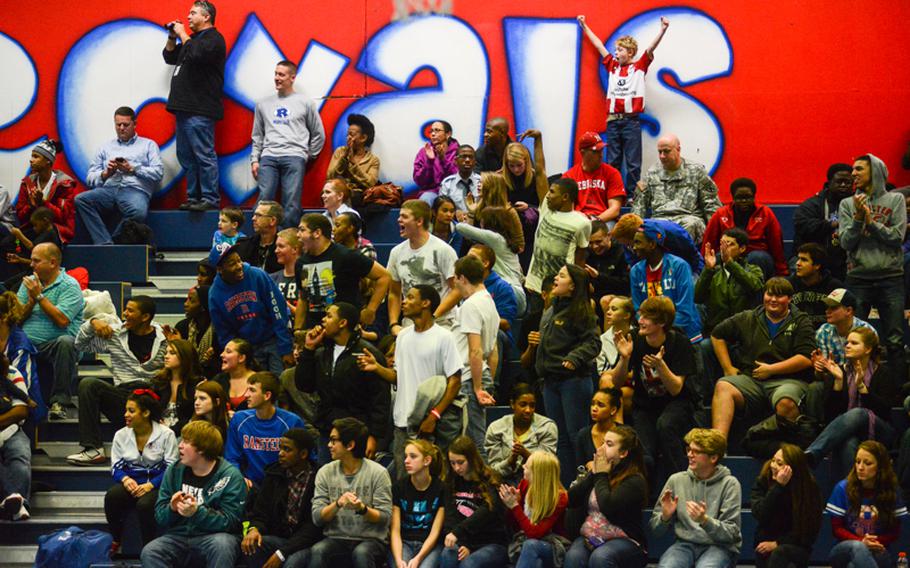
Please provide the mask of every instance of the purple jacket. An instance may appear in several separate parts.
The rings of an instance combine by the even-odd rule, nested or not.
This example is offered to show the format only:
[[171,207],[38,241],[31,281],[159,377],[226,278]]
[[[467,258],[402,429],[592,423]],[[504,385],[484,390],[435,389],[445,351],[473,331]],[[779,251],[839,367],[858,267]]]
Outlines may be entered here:
[[418,151],[414,161],[413,178],[417,186],[413,198],[429,191],[437,192],[442,180],[451,175],[457,173],[456,156],[459,146],[457,139],[451,138],[443,160],[440,160],[438,156],[434,160],[429,160],[423,147]]

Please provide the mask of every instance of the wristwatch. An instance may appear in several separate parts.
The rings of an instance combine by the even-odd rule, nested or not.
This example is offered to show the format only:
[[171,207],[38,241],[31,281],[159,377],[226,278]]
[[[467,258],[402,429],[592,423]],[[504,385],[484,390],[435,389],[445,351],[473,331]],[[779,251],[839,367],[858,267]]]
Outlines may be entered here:
[[36,302],[37,303],[44,299],[45,297],[43,293],[40,293],[34,297]]
[[360,515],[364,515],[366,514],[368,510],[368,506],[366,504],[362,504],[363,506],[362,508],[356,511],[355,510],[355,514]]

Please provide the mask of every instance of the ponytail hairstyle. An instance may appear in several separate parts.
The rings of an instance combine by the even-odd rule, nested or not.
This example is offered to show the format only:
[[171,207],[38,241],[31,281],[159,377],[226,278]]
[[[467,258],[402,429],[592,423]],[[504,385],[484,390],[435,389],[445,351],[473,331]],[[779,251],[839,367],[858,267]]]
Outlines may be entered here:
[[[792,476],[788,486],[791,496],[791,516],[793,529],[799,536],[807,541],[814,540],[820,528],[823,505],[818,486],[810,468],[804,452],[800,447],[787,443],[781,443],[780,448],[784,462],[792,469]],[[772,456],[763,466],[759,475],[760,481],[770,488],[774,482],[771,467]]]
[[405,443],[405,448],[410,445],[415,446],[420,454],[425,457],[429,457],[431,461],[427,468],[431,478],[444,481],[446,476],[445,460],[439,447],[432,443],[424,439],[410,439]]
[[[613,489],[627,478],[638,474],[646,480],[646,470],[644,460],[644,451],[638,436],[633,428],[619,424],[615,424],[608,432],[618,435],[620,439],[620,451],[628,452],[612,470],[610,476],[610,484]],[[646,489],[642,502],[643,506],[647,505],[648,498]]]
[[137,389],[131,392],[128,396],[127,401],[132,401],[138,406],[141,412],[148,411],[149,415],[148,419],[150,423],[160,422],[162,419],[163,411],[160,402],[160,398],[155,392],[150,389],[145,388],[143,389]]
[[0,294],[0,321],[5,321],[9,326],[21,324],[24,313],[24,307],[19,301],[15,293],[7,291]]
[[[857,451],[864,450],[873,456],[877,463],[877,470],[873,486],[874,504],[878,510],[879,518],[883,529],[890,530],[896,521],[895,510],[899,488],[898,481],[887,448],[879,441],[867,440],[860,443]],[[856,474],[856,469],[854,464],[847,477],[846,490],[850,511],[858,515],[860,511],[863,489],[862,484]]]
[[560,481],[560,465],[556,456],[549,452],[538,450],[532,452],[527,462],[527,466],[531,472],[531,480],[526,497],[526,502],[531,512],[530,519],[532,523],[536,524],[553,514],[556,509],[560,496],[565,490]]
[[848,334],[858,334],[864,346],[870,348],[870,362],[878,365],[881,359],[882,351],[879,338],[874,329],[867,327],[858,327],[860,326],[852,328]]
[[[448,453],[464,456],[470,467],[466,480],[477,484],[488,507],[492,509],[495,500],[494,496],[501,482],[499,476],[483,461],[473,440],[465,435],[460,435],[449,445]],[[458,474],[449,475],[447,480],[450,490],[454,490],[454,484]]]

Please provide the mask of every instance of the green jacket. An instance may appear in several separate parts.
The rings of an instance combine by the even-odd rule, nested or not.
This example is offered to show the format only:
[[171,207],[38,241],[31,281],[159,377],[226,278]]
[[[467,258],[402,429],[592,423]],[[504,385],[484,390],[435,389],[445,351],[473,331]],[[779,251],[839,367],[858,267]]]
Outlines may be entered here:
[[722,267],[720,262],[712,269],[705,268],[701,273],[695,285],[694,302],[706,305],[707,313],[704,332],[708,335],[715,326],[728,317],[755,306],[763,286],[764,277],[761,268],[756,265],[743,262],[732,262]]
[[214,474],[203,491],[202,503],[192,517],[184,517],[170,509],[170,502],[174,493],[181,490],[183,477],[186,467],[178,461],[167,468],[161,485],[155,508],[156,521],[167,533],[182,536],[199,536],[223,532],[239,535],[247,490],[243,476],[238,469],[220,457]]

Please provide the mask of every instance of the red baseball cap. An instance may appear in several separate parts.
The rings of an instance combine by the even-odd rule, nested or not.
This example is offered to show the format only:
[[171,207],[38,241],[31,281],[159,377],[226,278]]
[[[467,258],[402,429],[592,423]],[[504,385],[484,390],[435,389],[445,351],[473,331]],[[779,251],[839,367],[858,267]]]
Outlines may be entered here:
[[581,150],[583,149],[592,148],[596,151],[603,150],[607,145],[597,133],[592,131],[587,131],[578,139],[578,149]]

